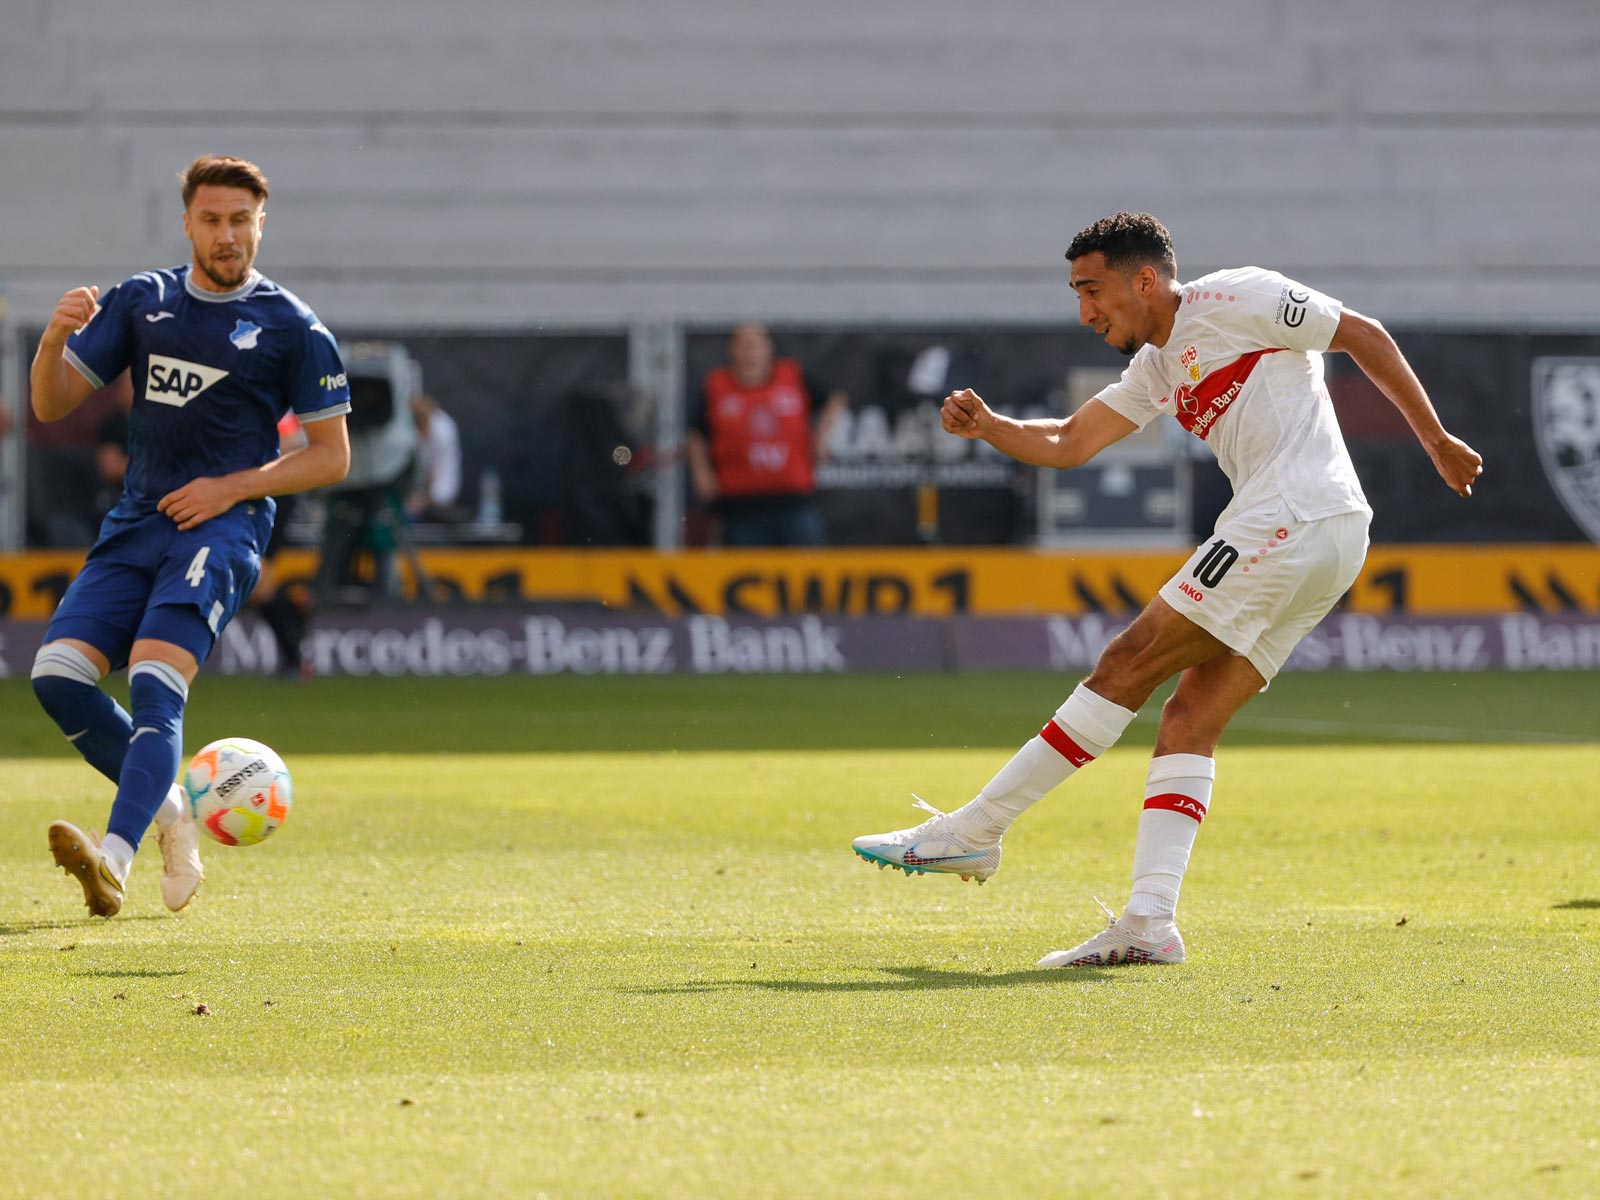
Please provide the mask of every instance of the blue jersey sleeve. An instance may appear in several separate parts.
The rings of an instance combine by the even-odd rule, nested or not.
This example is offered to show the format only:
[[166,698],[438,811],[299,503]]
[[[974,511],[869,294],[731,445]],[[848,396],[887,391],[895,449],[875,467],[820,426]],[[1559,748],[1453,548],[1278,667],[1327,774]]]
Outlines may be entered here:
[[83,328],[68,337],[65,359],[96,388],[104,387],[131,365],[134,349],[133,323],[135,298],[132,281],[125,281],[100,298],[98,311]]
[[284,391],[291,408],[304,423],[348,413],[350,409],[350,394],[346,372],[334,336],[313,314],[308,314],[300,338],[285,359]]

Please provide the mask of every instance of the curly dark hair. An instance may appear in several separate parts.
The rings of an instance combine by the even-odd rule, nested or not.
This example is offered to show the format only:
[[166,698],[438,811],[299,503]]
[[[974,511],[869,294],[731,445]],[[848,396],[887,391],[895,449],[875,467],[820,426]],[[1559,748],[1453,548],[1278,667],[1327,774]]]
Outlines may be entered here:
[[1103,254],[1109,267],[1126,274],[1148,265],[1170,278],[1176,278],[1177,266],[1171,235],[1162,222],[1149,213],[1123,211],[1097,221],[1076,236],[1065,253],[1069,262],[1097,251]]

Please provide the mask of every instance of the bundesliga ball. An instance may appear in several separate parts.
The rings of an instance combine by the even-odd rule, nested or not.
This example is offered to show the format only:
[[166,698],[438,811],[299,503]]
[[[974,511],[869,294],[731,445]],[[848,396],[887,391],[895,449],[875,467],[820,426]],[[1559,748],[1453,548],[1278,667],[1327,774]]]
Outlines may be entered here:
[[292,781],[285,763],[272,749],[259,742],[242,738],[227,738],[210,743],[191,758],[183,783],[192,817],[213,839],[226,845],[252,845],[263,841],[286,820],[292,801]]

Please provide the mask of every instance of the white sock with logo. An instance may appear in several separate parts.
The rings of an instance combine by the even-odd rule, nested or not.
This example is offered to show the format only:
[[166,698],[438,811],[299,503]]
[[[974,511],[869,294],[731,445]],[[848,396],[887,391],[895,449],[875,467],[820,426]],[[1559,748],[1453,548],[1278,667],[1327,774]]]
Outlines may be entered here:
[[1153,758],[1148,771],[1145,803],[1140,819],[1134,856],[1133,887],[1125,912],[1137,929],[1173,921],[1182,881],[1198,830],[1209,807],[1215,776],[1215,760],[1205,755],[1173,754]]
[[1023,746],[980,792],[977,798],[956,811],[977,821],[999,836],[1025,811],[1079,769],[1110,750],[1136,714],[1098,695],[1080,683],[1040,733]]

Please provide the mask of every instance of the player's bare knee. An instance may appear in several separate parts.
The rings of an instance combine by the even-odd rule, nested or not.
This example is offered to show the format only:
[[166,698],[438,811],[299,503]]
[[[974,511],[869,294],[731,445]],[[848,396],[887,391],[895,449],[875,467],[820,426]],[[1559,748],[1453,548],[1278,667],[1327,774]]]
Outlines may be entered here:
[[1126,708],[1137,710],[1148,700],[1151,693],[1173,673],[1166,661],[1167,656],[1157,637],[1152,636],[1148,630],[1134,626],[1125,631],[1110,643],[1102,654],[1086,683],[1090,690]]
[[96,677],[89,682],[97,683],[110,672],[110,663],[105,654],[92,645],[74,638],[57,638],[42,645],[36,654],[33,666],[33,674],[36,678],[41,672],[50,673],[50,669],[40,665],[55,662],[87,663]]
[[141,638],[134,643],[129,656],[130,667],[149,662],[162,663],[172,667],[182,675],[186,683],[192,684],[199,671],[199,662],[194,653],[182,646],[157,639]]
[[1162,708],[1161,721],[1162,734],[1183,737],[1198,733],[1202,734],[1213,723],[1202,706],[1196,705],[1181,687],[1167,699]]
[[1208,756],[1213,755],[1223,729],[1215,718],[1215,714],[1192,702],[1180,689],[1163,704],[1155,754],[1160,755],[1183,753]]
[[1119,705],[1136,711],[1144,702],[1153,688],[1142,687],[1131,657],[1113,653],[1113,649],[1109,647],[1084,682],[1086,687],[1096,694]]

